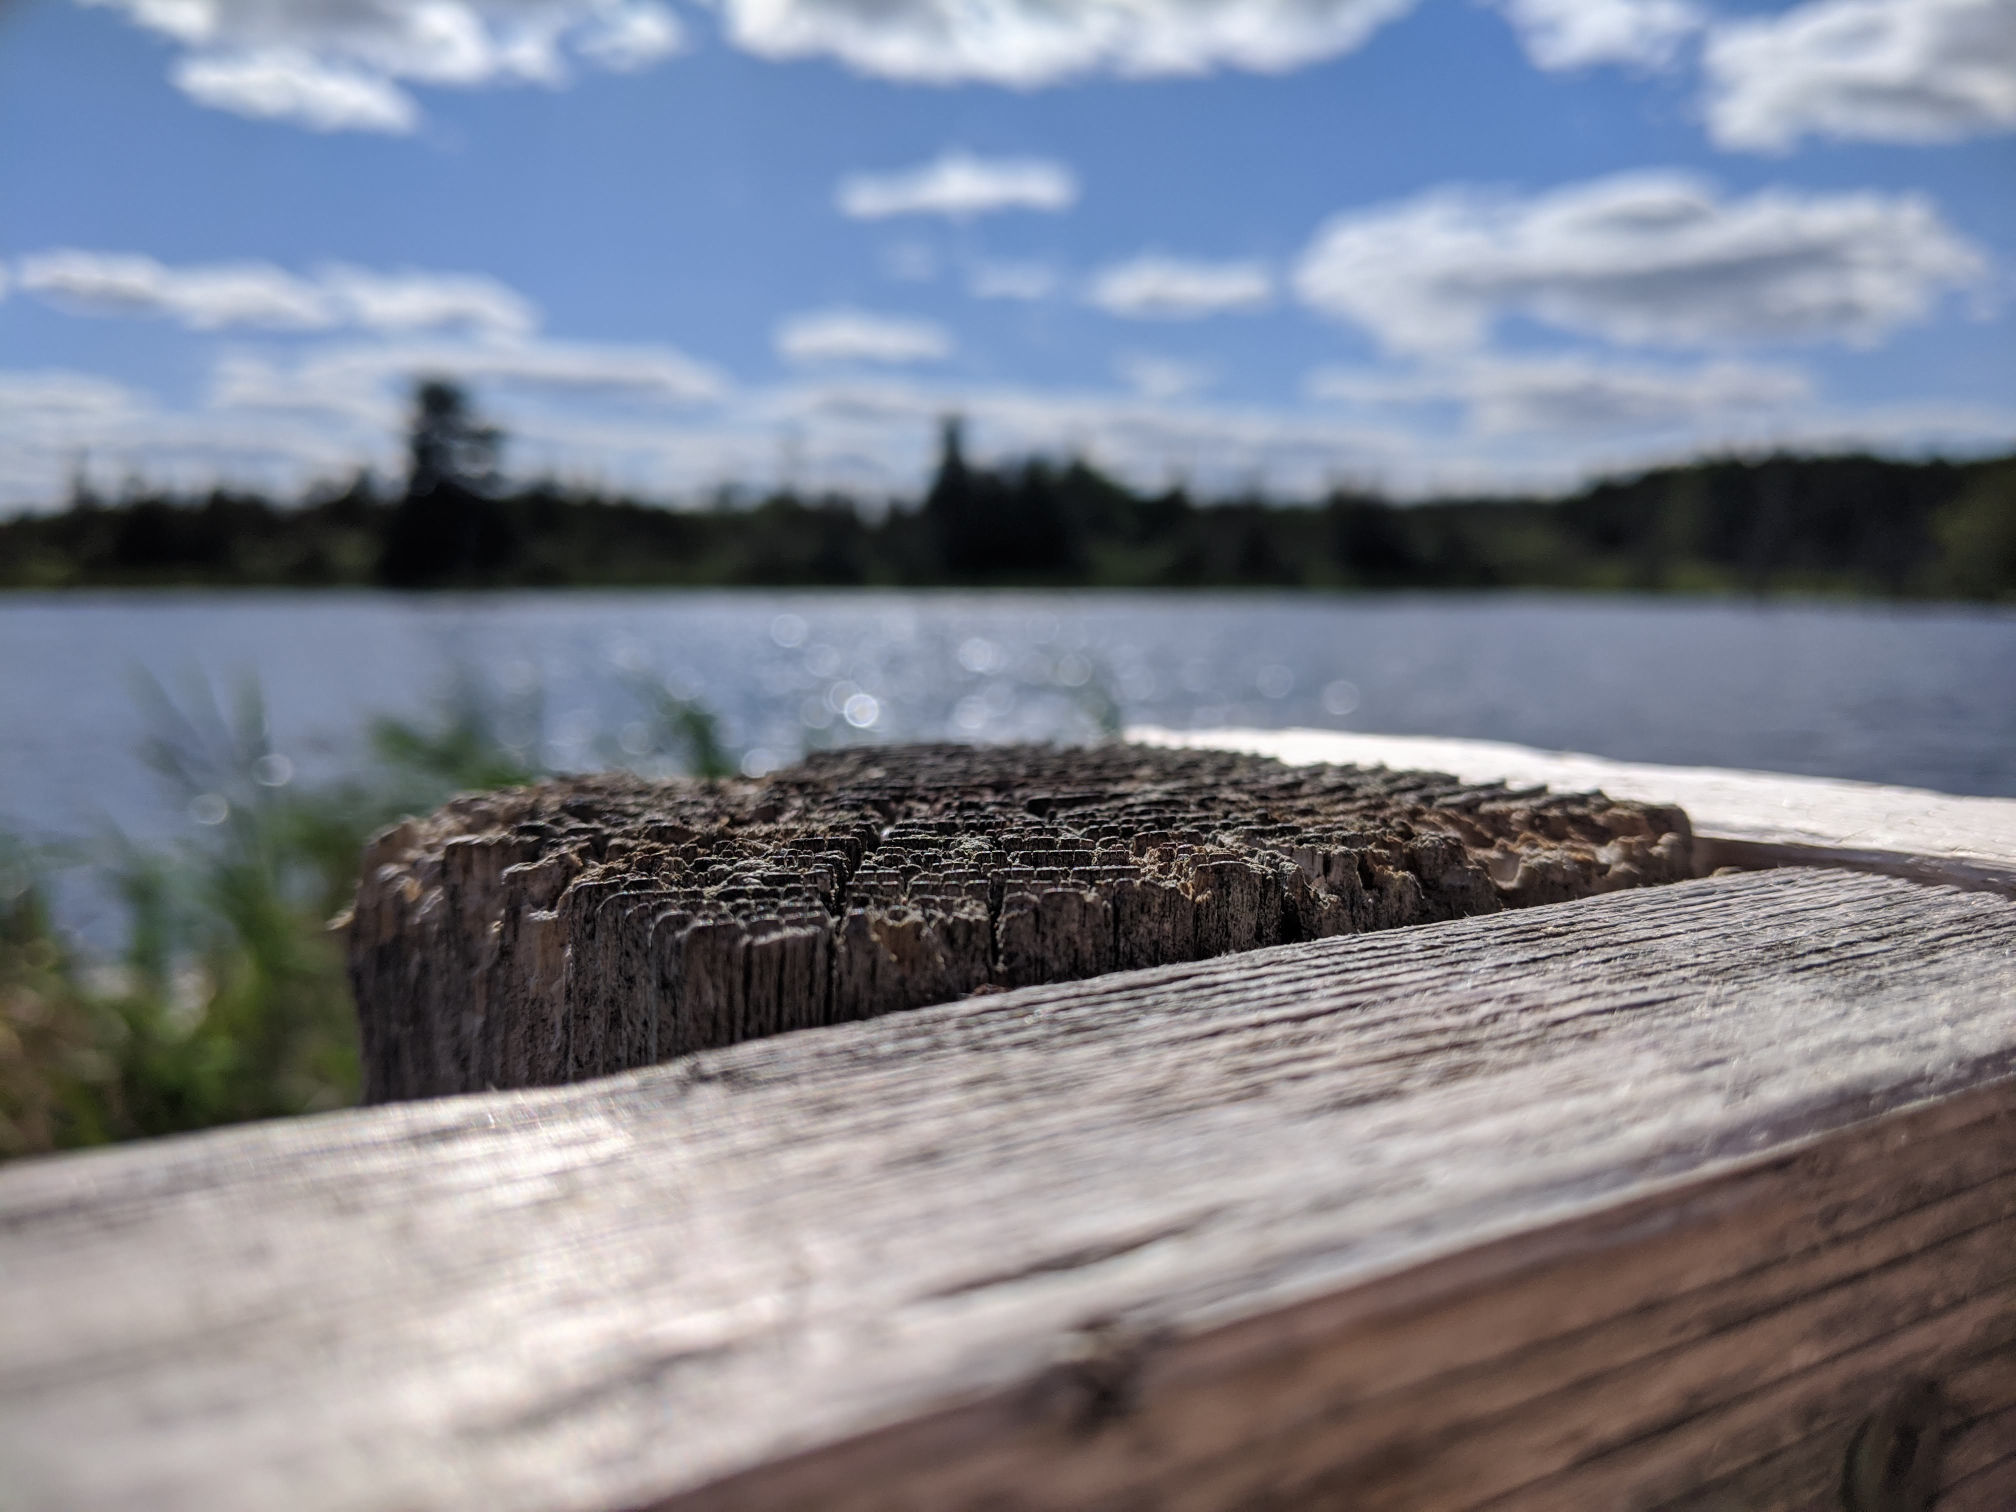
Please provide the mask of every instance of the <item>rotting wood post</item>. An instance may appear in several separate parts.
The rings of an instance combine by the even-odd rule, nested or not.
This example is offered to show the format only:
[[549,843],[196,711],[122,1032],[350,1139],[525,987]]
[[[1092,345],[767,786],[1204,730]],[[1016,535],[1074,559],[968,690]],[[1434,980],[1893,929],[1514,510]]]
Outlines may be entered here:
[[1121,745],[1087,748],[921,746],[831,751],[761,780],[653,783],[626,777],[581,778],[462,800],[380,836],[368,854],[348,936],[370,1101],[571,1082],[789,1030],[877,1016],[988,991],[1068,981],[1304,940],[1459,918],[1685,878],[1693,872],[1688,818],[1677,807],[1459,781],[1444,774],[1331,766],[1292,768],[1254,756]]

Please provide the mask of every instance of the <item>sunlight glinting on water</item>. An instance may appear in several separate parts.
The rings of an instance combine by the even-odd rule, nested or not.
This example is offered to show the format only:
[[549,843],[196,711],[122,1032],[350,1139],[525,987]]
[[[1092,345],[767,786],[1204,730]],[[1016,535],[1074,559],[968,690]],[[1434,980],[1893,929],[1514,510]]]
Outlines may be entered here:
[[373,716],[438,717],[461,681],[485,705],[497,736],[523,759],[574,771],[616,764],[667,773],[675,762],[655,748],[653,698],[685,699],[713,714],[731,758],[755,773],[823,747],[870,740],[1087,741],[1130,724],[1292,726],[1487,738],[1631,759],[1815,773],[1979,793],[2016,793],[2016,617],[2005,611],[1552,598],[1365,598],[894,593],[509,595],[477,599],[210,597],[14,601],[0,608],[0,701],[14,732],[0,752],[8,821],[28,833],[88,833],[106,819],[140,833],[165,833],[197,816],[164,808],[158,784],[135,754],[149,732],[131,682],[140,669],[195,698],[226,698],[247,678],[264,690],[279,758],[260,781],[324,781],[356,765]]

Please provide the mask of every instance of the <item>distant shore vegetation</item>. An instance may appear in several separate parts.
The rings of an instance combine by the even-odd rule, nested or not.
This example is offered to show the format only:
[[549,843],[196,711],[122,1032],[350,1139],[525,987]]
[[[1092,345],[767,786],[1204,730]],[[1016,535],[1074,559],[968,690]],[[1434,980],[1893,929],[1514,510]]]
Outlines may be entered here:
[[402,589],[603,586],[895,586],[1220,587],[1382,590],[1527,588],[2016,600],[2016,454],[1981,461],[1899,460],[1860,455],[1709,459],[1606,480],[1559,498],[1450,498],[1405,504],[1343,489],[1312,505],[1249,497],[1199,501],[1178,488],[1152,494],[1127,487],[1083,460],[979,466],[966,457],[957,420],[946,421],[938,471],[923,498],[871,510],[852,497],[781,490],[756,500],[726,492],[709,507],[675,508],[542,482],[507,487],[497,467],[504,437],[478,419],[459,386],[434,380],[416,388],[404,488],[384,488],[362,474],[346,488],[286,503],[227,488],[192,497],[134,486],[110,502],[79,485],[67,509],[0,522],[0,588],[383,586]]

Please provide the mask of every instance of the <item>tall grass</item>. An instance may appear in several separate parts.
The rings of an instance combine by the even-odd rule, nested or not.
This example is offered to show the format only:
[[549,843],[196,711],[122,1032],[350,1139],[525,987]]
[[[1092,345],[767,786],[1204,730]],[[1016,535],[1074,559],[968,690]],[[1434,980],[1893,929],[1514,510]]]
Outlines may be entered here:
[[[175,844],[142,846],[113,835],[92,846],[51,848],[0,835],[0,1159],[336,1107],[355,1101],[359,1082],[355,1022],[338,938],[329,927],[354,888],[359,854],[370,833],[404,814],[428,810],[457,791],[514,785],[545,776],[535,745],[508,744],[501,701],[467,678],[457,681],[432,721],[375,720],[365,756],[344,779],[310,786],[274,747],[257,687],[246,686],[226,707],[200,687],[177,700],[150,681],[139,689],[153,731],[142,752],[190,820],[190,835]],[[708,712],[645,681],[634,689],[643,716],[600,753],[609,764],[722,776],[733,768]],[[120,909],[125,943],[113,959],[100,959],[55,924],[50,901],[65,872]]]

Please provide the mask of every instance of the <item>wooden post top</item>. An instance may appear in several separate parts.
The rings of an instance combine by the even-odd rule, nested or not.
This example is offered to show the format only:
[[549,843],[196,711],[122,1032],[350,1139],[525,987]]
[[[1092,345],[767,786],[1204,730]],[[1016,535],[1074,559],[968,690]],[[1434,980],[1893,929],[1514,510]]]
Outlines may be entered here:
[[857,1019],[991,991],[1202,958],[1275,944],[1495,912],[1692,876],[1695,862],[1686,817],[1677,807],[1381,768],[1285,765],[1253,755],[1108,744],[1092,748],[921,746],[830,751],[760,780],[705,783],[599,776],[468,798],[386,833],[368,854],[348,936],[370,1100],[573,1081],[786,1030]]

